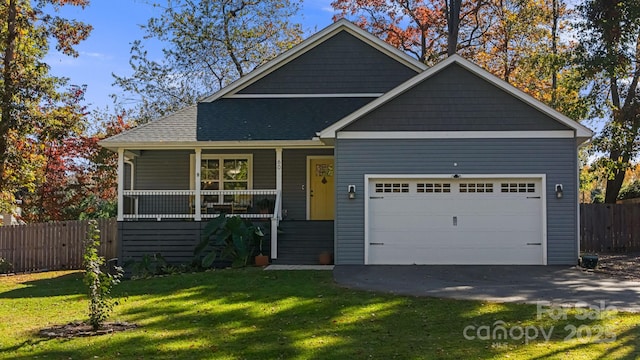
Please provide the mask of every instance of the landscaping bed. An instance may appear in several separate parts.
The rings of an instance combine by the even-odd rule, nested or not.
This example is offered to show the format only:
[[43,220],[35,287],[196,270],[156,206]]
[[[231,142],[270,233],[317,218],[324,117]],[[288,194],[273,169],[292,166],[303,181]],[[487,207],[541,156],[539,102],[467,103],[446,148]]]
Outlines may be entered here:
[[640,253],[632,253],[630,254],[602,254],[598,255],[598,265],[594,271],[594,272],[622,280],[640,281]]

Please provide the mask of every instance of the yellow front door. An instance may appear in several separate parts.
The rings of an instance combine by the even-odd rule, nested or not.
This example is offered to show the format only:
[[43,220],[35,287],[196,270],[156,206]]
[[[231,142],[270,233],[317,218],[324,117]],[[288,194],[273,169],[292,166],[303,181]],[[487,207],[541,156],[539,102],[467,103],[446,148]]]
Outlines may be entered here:
[[322,159],[309,159],[310,167],[309,171],[310,181],[309,198],[310,204],[310,220],[334,220],[335,207],[334,176],[334,162],[333,158],[324,158]]

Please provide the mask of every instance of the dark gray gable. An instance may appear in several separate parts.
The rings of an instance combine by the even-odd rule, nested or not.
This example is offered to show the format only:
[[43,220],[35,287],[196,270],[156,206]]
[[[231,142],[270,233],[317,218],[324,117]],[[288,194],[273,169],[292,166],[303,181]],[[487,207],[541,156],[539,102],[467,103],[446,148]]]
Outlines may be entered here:
[[441,71],[345,127],[341,131],[521,131],[566,130],[571,129],[474,74],[454,63]]
[[197,141],[204,141],[273,140],[310,140],[320,131],[375,99],[369,98],[270,98],[250,99],[222,98],[210,103],[199,103],[197,114]]
[[345,31],[341,31],[335,35],[261,79],[238,92],[240,94],[318,94],[341,93],[383,93],[395,87],[416,74],[416,72]]

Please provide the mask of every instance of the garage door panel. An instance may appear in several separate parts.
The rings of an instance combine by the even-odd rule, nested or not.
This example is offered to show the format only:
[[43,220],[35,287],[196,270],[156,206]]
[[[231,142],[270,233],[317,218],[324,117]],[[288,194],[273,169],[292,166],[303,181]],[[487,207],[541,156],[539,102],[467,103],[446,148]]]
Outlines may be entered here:
[[543,260],[542,232],[542,203],[540,179],[477,179],[473,180],[429,179],[404,179],[382,180],[387,183],[394,181],[395,185],[385,185],[384,189],[397,188],[397,192],[382,193],[383,186],[376,187],[376,179],[370,182],[370,198],[368,202],[368,233],[369,263],[376,264],[541,264]]
[[[385,259],[375,263],[391,265],[395,264],[406,265],[447,265],[452,264],[451,259],[455,259],[455,264],[480,265],[532,265],[541,264],[535,258],[521,248],[506,248],[501,251],[501,257],[495,259],[495,249],[487,248],[465,248],[453,249],[449,247],[418,249],[397,247],[386,250],[379,254],[373,254],[376,258]],[[372,252],[380,251],[372,248]]]
[[372,214],[394,214],[398,212],[407,213],[416,212],[416,211],[427,214],[438,214],[447,209],[446,207],[452,206],[447,200],[431,199],[428,202],[423,199],[417,199],[409,197],[399,198],[398,197],[392,198],[385,198],[387,197],[380,199],[371,200],[370,203],[383,203],[383,205],[370,207]]
[[494,232],[498,231],[503,232],[511,231],[520,232],[533,231],[538,232],[541,225],[531,220],[532,216],[510,215],[501,214],[498,216],[492,216],[489,214],[484,215],[479,215],[475,216],[471,215],[463,215],[457,217],[457,231],[489,231]]
[[501,231],[514,231],[519,232],[534,231],[538,232],[540,224],[532,220],[537,214],[533,212],[526,215],[518,214],[490,213],[490,212],[479,215],[471,213],[462,213],[459,215],[407,212],[403,213],[395,213],[385,211],[371,217],[370,226],[372,233],[386,230],[401,231],[431,232],[443,229],[447,231],[496,231],[497,228]]
[[428,230],[440,228],[447,228],[451,227],[452,217],[448,215],[430,215],[407,213],[406,215],[397,217],[393,216],[383,216],[376,218],[377,221],[374,220],[371,225],[371,229],[381,230],[385,229],[392,230],[406,231],[407,230],[413,231]]
[[500,237],[496,237],[495,231],[456,232],[452,235],[449,231],[439,230],[435,230],[424,233],[420,233],[399,230],[397,231],[378,231],[371,235],[369,241],[370,243],[383,244],[384,247],[404,247],[417,249],[422,248],[439,248],[457,246],[472,246],[478,248],[490,248],[492,249],[510,247],[525,247],[529,244],[538,244],[541,242],[531,239],[539,233],[536,231],[504,231]]

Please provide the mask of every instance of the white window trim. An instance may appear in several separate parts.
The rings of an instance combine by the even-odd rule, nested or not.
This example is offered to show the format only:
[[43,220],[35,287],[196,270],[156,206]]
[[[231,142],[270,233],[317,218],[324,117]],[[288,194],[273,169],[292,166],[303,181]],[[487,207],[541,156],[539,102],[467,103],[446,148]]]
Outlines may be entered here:
[[570,130],[550,130],[548,131],[342,131],[337,134],[338,139],[461,139],[504,138],[575,138],[574,131]]
[[357,98],[366,97],[375,98],[379,97],[383,95],[383,93],[323,93],[319,94],[239,94],[229,95],[225,98],[250,99],[264,99],[297,98]]
[[[253,154],[215,154],[203,153],[201,156],[201,160],[213,160],[217,159],[221,161],[221,165],[220,170],[222,173],[223,169],[222,164],[224,160],[235,159],[246,159],[248,162],[248,170],[247,189],[249,190],[253,189]],[[190,190],[195,190],[195,154],[190,154]],[[220,181],[223,183],[224,181],[221,177]]]

